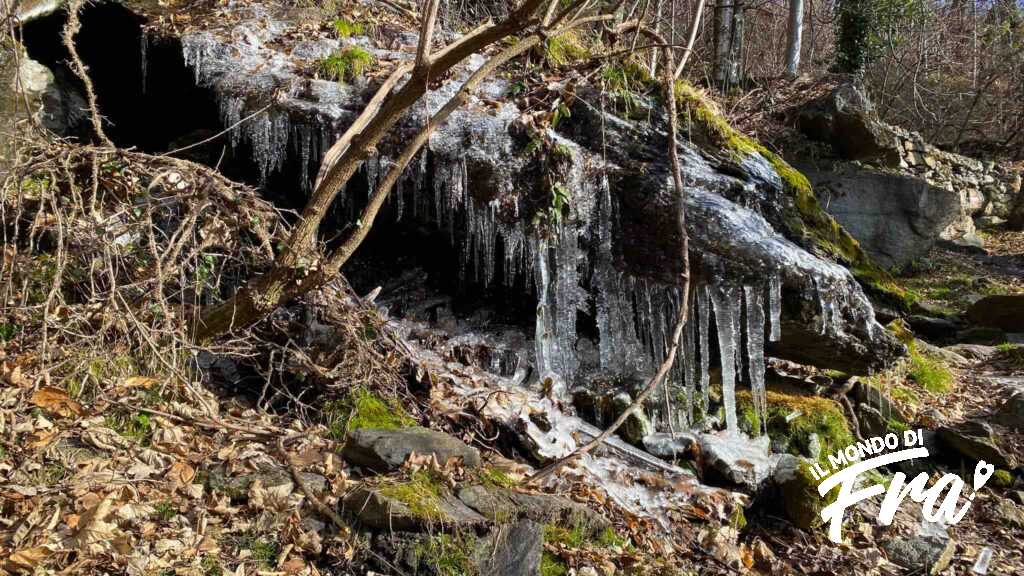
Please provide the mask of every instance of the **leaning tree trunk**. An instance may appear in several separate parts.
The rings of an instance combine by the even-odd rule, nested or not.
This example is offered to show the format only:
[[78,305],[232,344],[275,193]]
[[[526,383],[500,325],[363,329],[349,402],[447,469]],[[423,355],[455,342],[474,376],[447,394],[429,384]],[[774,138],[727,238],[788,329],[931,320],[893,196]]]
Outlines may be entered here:
[[798,76],[801,57],[801,52],[803,25],[803,20],[804,4],[803,0],[790,0],[789,7],[788,37],[787,42],[786,65],[786,74],[791,77]]

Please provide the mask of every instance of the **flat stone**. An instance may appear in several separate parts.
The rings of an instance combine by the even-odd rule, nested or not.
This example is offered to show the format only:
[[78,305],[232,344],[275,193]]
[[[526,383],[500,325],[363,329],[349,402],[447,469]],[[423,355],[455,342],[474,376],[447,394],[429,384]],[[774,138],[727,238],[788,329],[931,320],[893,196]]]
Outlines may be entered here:
[[956,543],[943,527],[935,527],[927,530],[921,530],[915,536],[898,537],[882,542],[882,548],[886,553],[892,563],[920,573],[932,575],[939,574],[948,567],[956,547]]
[[704,434],[700,436],[701,450],[706,466],[716,472],[729,482],[746,487],[752,491],[757,491],[765,480],[769,479],[779,456],[770,454],[770,441],[768,436],[750,437],[738,432],[726,432],[714,434]]
[[942,444],[950,448],[969,460],[976,461],[982,460],[999,468],[1010,469],[1016,468],[1016,461],[1013,456],[1003,452],[996,442],[991,427],[983,422],[969,421],[954,427],[943,427],[938,432],[938,437]]
[[458,528],[486,524],[488,520],[465,505],[457,498],[446,492],[438,496],[434,509],[429,515],[417,514],[405,503],[397,499],[386,496],[378,490],[361,485],[345,496],[342,501],[342,511],[353,516],[363,525],[373,529],[382,530],[417,531],[439,526],[447,528]]
[[465,467],[476,468],[480,463],[480,456],[478,450],[445,433],[420,427],[412,427],[392,430],[376,429],[360,429],[350,432],[342,452],[342,457],[351,464],[383,473],[400,469],[412,453],[422,456],[434,455],[441,464],[452,458],[460,459]]
[[993,346],[989,346],[978,344],[958,344],[950,346],[944,347],[945,350],[952,352],[967,359],[983,361],[990,359],[998,353],[998,349]]
[[1017,294],[1013,295],[997,295],[985,296],[973,304],[967,311],[967,316],[970,321],[978,325],[998,328],[1008,332],[1024,332],[1024,294]]
[[597,512],[588,507],[561,496],[548,494],[523,493],[503,488],[477,485],[459,489],[458,498],[466,505],[491,521],[502,523],[515,519],[524,518],[543,524],[554,524],[581,528],[589,536],[596,535],[611,525],[609,521]]

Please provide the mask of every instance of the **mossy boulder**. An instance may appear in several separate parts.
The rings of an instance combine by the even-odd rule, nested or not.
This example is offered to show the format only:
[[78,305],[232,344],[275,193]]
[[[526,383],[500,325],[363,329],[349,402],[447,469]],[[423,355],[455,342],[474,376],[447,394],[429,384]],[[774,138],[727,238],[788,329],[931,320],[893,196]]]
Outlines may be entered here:
[[495,522],[506,522],[517,519],[525,518],[544,524],[556,524],[581,530],[583,534],[589,538],[594,537],[611,526],[610,522],[599,513],[583,505],[558,495],[525,493],[495,486],[476,485],[461,488],[458,493],[459,500],[483,516]]
[[417,531],[438,526],[453,528],[468,528],[487,524],[488,520],[461,502],[445,486],[425,472],[418,472],[411,477],[403,480],[390,480],[378,485],[363,484],[348,493],[342,500],[342,510],[355,518],[360,524],[373,529]]
[[[776,446],[784,446],[789,454],[810,456],[813,450],[822,459],[854,442],[841,406],[833,400],[816,396],[789,395],[771,391],[767,392],[768,408],[765,420],[755,412],[749,391],[742,391],[737,394],[737,406],[741,428],[750,433],[763,429],[766,420],[768,434]],[[812,450],[815,443],[819,446]]]
[[793,524],[802,529],[808,530],[822,525],[821,510],[835,500],[836,489],[824,497],[819,495],[817,488],[819,482],[815,479],[810,470],[811,460],[785,454],[779,461],[772,478],[780,495],[779,503],[786,516]]

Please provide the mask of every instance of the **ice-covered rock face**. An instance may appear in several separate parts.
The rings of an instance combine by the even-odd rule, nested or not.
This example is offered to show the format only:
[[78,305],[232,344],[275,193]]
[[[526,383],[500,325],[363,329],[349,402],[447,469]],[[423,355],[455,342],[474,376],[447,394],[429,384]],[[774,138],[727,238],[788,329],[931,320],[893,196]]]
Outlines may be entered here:
[[[898,356],[902,347],[876,323],[870,303],[847,269],[810,254],[779,232],[785,198],[779,177],[759,155],[725,168],[688,143],[679,144],[687,190],[688,229],[694,272],[692,300],[682,303],[677,281],[681,266],[674,198],[664,148],[666,140],[656,121],[635,124],[607,113],[599,95],[580,93],[570,118],[559,125],[560,134],[549,133],[569,167],[559,172],[561,188],[568,192],[569,213],[543,235],[535,227],[536,198],[551,193],[540,189],[536,163],[512,125],[521,113],[506,95],[506,81],[495,79],[429,139],[429,154],[421,154],[391,196],[399,219],[428,220],[447,230],[462,259],[464,275],[486,285],[499,276],[506,282],[534,286],[538,301],[533,361],[536,374],[555,383],[574,384],[594,373],[645,376],[663,359],[679,305],[692,308],[680,358],[655,404],[657,422],[661,428],[691,425],[707,409],[713,362],[719,364],[727,427],[736,429],[735,389],[739,383],[751,386],[756,407],[763,406],[765,353],[862,374]],[[199,84],[212,88],[219,98],[224,125],[233,125],[232,142],[247,142],[264,177],[297,156],[307,171],[295,188],[308,190],[322,154],[355,117],[372,91],[363,79],[347,86],[308,78],[314,60],[338,48],[336,39],[294,40],[289,22],[272,18],[258,6],[244,8],[221,29],[188,32],[180,37],[185,58]],[[474,56],[453,77],[415,106],[365,169],[371,187],[388,167],[403,143],[455,92],[458,82],[484,61]],[[583,358],[576,316],[580,311],[596,319],[598,353]],[[380,60],[409,59],[412,53],[375,49],[363,38],[344,40],[365,46]],[[359,207],[343,192],[342,199],[355,216]]]

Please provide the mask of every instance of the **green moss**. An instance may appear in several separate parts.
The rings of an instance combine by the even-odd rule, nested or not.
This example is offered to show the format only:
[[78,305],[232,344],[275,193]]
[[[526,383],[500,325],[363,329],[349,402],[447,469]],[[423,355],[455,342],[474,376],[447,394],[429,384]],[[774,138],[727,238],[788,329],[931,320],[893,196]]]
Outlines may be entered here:
[[1009,471],[1002,469],[997,469],[993,474],[991,482],[993,487],[1002,488],[1009,488],[1013,483],[1013,476]]
[[148,444],[150,438],[153,432],[153,424],[149,415],[144,412],[135,413],[134,415],[128,412],[119,410],[109,414],[105,418],[105,424],[123,437],[144,445]]
[[322,409],[322,415],[332,437],[338,440],[343,440],[347,433],[352,430],[367,428],[386,429],[397,429],[414,425],[416,421],[408,415],[397,400],[386,402],[362,387],[351,391],[342,399],[326,402]]
[[814,477],[807,462],[802,462],[797,469],[795,478],[781,486],[782,497],[787,517],[797,526],[803,529],[810,529],[822,525],[821,510],[836,501],[839,490],[838,486],[823,497],[820,496],[817,490],[818,482]]
[[892,388],[889,393],[892,398],[893,399],[905,404],[916,406],[920,405],[921,401],[920,395],[914,390],[905,386],[898,385]]
[[743,529],[747,524],[747,520],[745,516],[744,509],[740,506],[735,506],[732,514],[730,518],[730,526],[738,531]]
[[476,543],[476,539],[464,533],[452,534],[439,533],[430,536],[416,546],[414,552],[423,564],[432,568],[434,573],[438,576],[466,576],[478,573],[472,559]]
[[365,26],[361,23],[355,22],[343,17],[339,17],[332,22],[332,26],[339,38],[344,39],[354,36],[363,35],[365,32]]
[[318,72],[324,78],[344,83],[362,76],[365,72],[375,61],[374,57],[362,47],[350,46],[321,59],[317,63]]
[[238,550],[249,550],[251,554],[251,559],[262,569],[268,569],[276,564],[279,551],[277,543],[269,539],[257,536],[255,533],[247,532],[238,536],[237,544]]
[[566,576],[568,573],[568,567],[562,559],[548,551],[544,551],[541,559],[540,576]]
[[203,576],[223,576],[223,569],[220,564],[219,559],[215,556],[212,555],[206,556],[202,559],[200,566]]
[[576,62],[590,56],[590,51],[583,42],[579,34],[570,31],[559,35],[550,37],[546,40],[544,54],[546,62],[549,66],[556,67],[565,66]]
[[614,528],[609,526],[599,533],[596,540],[597,544],[601,547],[607,548],[614,547],[626,547],[629,543],[628,539],[624,538],[617,533]]
[[481,484],[487,487],[512,488],[516,486],[517,482],[510,477],[506,472],[495,468],[483,468],[476,472],[477,477]]
[[[817,436],[822,449],[820,458],[824,461],[828,455],[854,442],[853,437],[849,430],[842,408],[832,400],[815,396],[805,396],[787,395],[769,391],[767,395],[767,428],[770,437],[783,440],[789,451],[796,455],[808,452],[812,434]],[[762,422],[754,412],[752,397],[748,391],[739,391],[737,395],[737,409],[741,425],[746,430],[752,433],[760,429]]]
[[770,163],[782,181],[784,190],[793,202],[787,208],[784,218],[791,233],[797,235],[807,245],[844,263],[863,285],[891,304],[903,310],[909,310],[915,296],[896,284],[889,272],[874,263],[856,240],[845,231],[820,205],[807,178],[779,156],[749,137],[736,130],[704,95],[687,82],[677,81],[675,88],[680,113],[690,129],[691,136],[723,149],[730,153],[737,162],[753,154],[759,154]]
[[167,522],[178,514],[178,508],[169,500],[165,500],[158,503],[155,507],[155,514],[162,522]]
[[582,547],[587,541],[586,535],[581,525],[578,525],[568,528],[557,525],[549,524],[544,526],[544,541],[553,544],[561,544],[569,548],[573,549]]
[[437,521],[443,516],[440,507],[441,498],[444,490],[443,486],[426,471],[419,471],[412,474],[407,480],[384,484],[378,488],[379,493],[385,497],[402,503],[408,508],[414,516],[430,521]]

